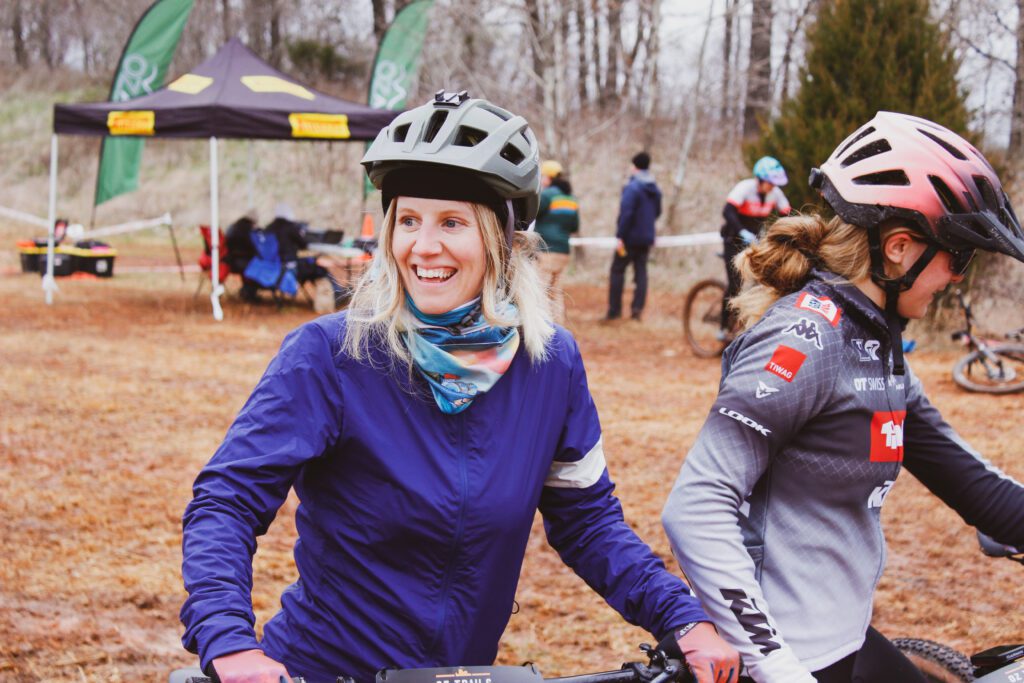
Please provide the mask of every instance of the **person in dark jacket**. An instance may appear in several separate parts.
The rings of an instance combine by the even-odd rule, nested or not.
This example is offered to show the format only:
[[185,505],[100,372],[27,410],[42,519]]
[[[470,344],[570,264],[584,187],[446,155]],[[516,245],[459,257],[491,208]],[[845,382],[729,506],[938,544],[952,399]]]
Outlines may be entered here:
[[633,264],[635,287],[631,307],[631,318],[640,321],[645,304],[647,292],[647,262],[651,248],[655,240],[655,222],[661,213],[661,192],[649,170],[651,159],[647,152],[640,152],[633,157],[630,177],[622,192],[616,232],[616,249],[611,266],[608,310],[604,320],[609,321],[621,318],[625,272],[628,265]]
[[535,230],[543,240],[543,250],[538,256],[538,266],[547,279],[546,283],[551,293],[553,319],[560,324],[565,322],[564,294],[558,283],[561,274],[568,264],[570,256],[570,236],[579,230],[579,203],[573,195],[571,183],[565,176],[561,164],[551,159],[541,163],[541,184],[542,188]]
[[[358,284],[348,310],[312,321],[290,333],[211,460],[198,476],[183,521],[184,645],[224,682],[274,683],[289,673],[320,683],[348,674],[358,683],[370,683],[378,669],[491,664],[511,612],[534,513],[540,509],[549,541],[568,565],[627,619],[657,637],[674,636],[702,683],[736,682],[737,657],[711,627],[697,600],[625,523],[605,462],[600,425],[578,348],[570,333],[552,324],[533,259],[539,238],[527,228],[538,210],[537,142],[525,119],[467,95],[441,92],[432,102],[401,114],[379,134],[362,161],[386,211],[373,266]],[[253,551],[293,486],[300,502],[295,515],[298,539],[293,550],[299,579],[282,593],[280,611],[265,626],[262,642],[256,638],[251,593]]]
[[[230,272],[234,273],[243,274],[252,258],[256,256],[256,251],[252,239],[253,231],[258,229],[258,212],[252,207],[249,211],[229,226],[226,233],[226,243]],[[241,298],[246,301],[254,301],[257,297],[258,284],[243,277],[243,282],[240,292]]]
[[978,150],[959,135],[928,120],[891,112],[881,112],[842,142],[810,180],[837,215],[829,219],[810,215],[781,218],[738,257],[738,267],[749,286],[734,299],[743,333],[724,351],[719,394],[664,507],[663,522],[678,560],[725,637],[741,651],[747,676],[757,683],[925,683],[926,678],[887,638],[870,626],[875,592],[887,554],[880,518],[903,468],[969,523],[1004,544],[1024,549],[1024,486],[989,463],[947,424],[902,356],[901,331],[907,320],[924,318],[935,296],[951,283],[959,283],[978,248],[1024,261],[1024,234],[996,173]]

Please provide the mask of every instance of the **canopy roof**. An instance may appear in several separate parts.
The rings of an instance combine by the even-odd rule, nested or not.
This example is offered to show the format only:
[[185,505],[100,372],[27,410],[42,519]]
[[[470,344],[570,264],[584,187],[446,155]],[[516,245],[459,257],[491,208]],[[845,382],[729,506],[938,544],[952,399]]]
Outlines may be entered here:
[[163,88],[147,95],[126,101],[54,105],[54,132],[60,134],[143,137],[350,140],[372,140],[399,112],[374,108],[332,97],[304,85],[271,67],[237,39],[233,38],[208,60]]

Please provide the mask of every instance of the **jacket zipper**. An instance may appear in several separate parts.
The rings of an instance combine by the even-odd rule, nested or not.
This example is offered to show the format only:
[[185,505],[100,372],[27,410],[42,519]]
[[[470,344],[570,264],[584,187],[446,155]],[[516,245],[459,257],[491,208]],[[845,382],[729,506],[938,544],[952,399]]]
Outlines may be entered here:
[[449,555],[450,559],[447,565],[442,585],[438,626],[430,650],[435,653],[440,645],[445,631],[448,599],[458,561],[468,498],[468,468],[466,448],[466,428],[465,415],[461,413],[457,415],[459,430],[459,436],[457,454],[459,470],[460,488],[459,507],[454,538]]

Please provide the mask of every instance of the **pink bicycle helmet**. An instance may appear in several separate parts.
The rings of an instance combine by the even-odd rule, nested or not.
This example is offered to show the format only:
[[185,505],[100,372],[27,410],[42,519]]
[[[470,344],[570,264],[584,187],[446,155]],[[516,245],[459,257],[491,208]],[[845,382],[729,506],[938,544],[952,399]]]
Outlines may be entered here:
[[872,229],[889,218],[901,218],[940,248],[955,252],[978,248],[1007,255],[1024,262],[1024,232],[992,166],[974,146],[952,131],[925,119],[895,112],[878,112],[874,118],[843,141],[820,168],[811,170],[810,183],[842,219],[849,223]]

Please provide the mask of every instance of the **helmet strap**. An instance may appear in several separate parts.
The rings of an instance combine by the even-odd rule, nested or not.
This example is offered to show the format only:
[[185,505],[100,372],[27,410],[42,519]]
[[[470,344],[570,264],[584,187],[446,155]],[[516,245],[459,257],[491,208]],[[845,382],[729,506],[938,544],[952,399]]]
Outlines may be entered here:
[[885,317],[892,347],[893,365],[893,375],[905,375],[905,365],[902,344],[902,331],[907,321],[898,312],[898,301],[901,293],[910,289],[920,274],[930,263],[940,249],[929,241],[926,249],[905,274],[896,279],[889,278],[885,273],[882,251],[880,226],[876,225],[868,229],[869,252],[871,261],[871,279],[883,289],[885,298]]

